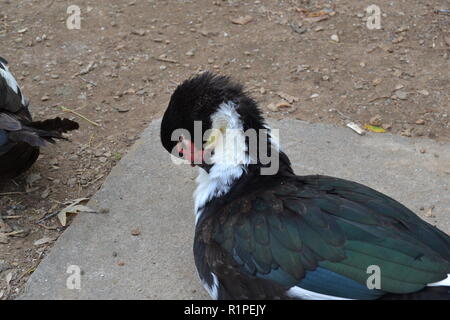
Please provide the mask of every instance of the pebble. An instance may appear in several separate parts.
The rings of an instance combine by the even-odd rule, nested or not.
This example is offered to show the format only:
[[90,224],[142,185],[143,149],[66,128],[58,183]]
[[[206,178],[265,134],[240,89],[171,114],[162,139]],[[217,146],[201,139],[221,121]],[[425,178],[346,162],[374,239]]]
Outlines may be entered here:
[[49,96],[45,95],[43,97],[42,95],[41,101],[48,101],[50,99]]
[[398,98],[398,99],[402,100],[406,100],[408,97],[408,93],[403,91],[398,91],[397,90],[396,95]]
[[421,90],[417,91],[418,93],[422,95],[427,96],[429,95],[429,92],[428,91],[424,89],[425,90]]
[[195,54],[195,49],[192,49],[188,51],[188,53],[187,51],[185,55],[188,56],[194,56]]
[[424,125],[425,124],[425,120],[421,119],[419,119],[414,122],[418,125]]
[[70,187],[74,187],[76,183],[76,178],[70,178],[69,180],[68,178],[67,185]]
[[337,43],[340,42],[339,36],[337,34],[333,34],[331,37],[331,40]]

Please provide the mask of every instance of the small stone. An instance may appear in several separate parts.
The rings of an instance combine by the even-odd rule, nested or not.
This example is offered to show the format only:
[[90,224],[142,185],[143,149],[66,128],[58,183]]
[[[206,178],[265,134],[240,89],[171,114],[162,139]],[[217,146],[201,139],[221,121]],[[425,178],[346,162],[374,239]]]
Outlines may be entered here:
[[337,43],[341,42],[340,41],[339,36],[336,34],[334,34],[331,36],[331,40]]
[[167,68],[167,66],[163,65],[162,65],[158,68],[161,70],[166,70]]
[[319,97],[319,94],[315,93],[311,95],[310,98],[313,99]]
[[423,154],[426,153],[426,149],[425,148],[422,148],[418,151],[421,151],[419,152]]
[[117,265],[120,266],[124,266],[125,264],[125,262],[124,261],[121,261],[117,262]]
[[327,81],[331,78],[327,75],[324,75],[322,78],[322,80]]
[[395,86],[395,90],[399,90],[405,87],[403,86],[405,85],[399,84],[398,84]]
[[231,19],[232,24],[245,25],[253,21],[253,17],[249,15],[245,15],[247,16],[241,16],[237,18]]
[[421,119],[419,119],[414,122],[418,125],[424,125],[425,124],[425,120]]
[[403,91],[398,91],[397,90],[396,95],[398,98],[398,99],[402,100],[406,100],[408,97],[408,93]]
[[428,91],[424,89],[422,90],[418,90],[417,92],[422,95],[427,96],[429,95],[429,91]]
[[402,42],[405,38],[402,36],[400,36],[392,40],[392,43],[396,44]]
[[68,178],[67,185],[70,187],[74,187],[76,184],[76,180],[77,182],[76,178],[70,178],[69,180]]
[[197,50],[194,49],[192,49],[185,53],[186,56],[194,56],[195,55],[195,51]]
[[146,30],[142,29],[136,29],[138,30],[133,30],[132,33],[133,34],[141,36],[144,36],[146,34]]
[[376,78],[372,81],[372,85],[374,86],[378,86],[377,85],[381,84],[382,80],[381,78]]
[[136,229],[131,230],[131,234],[134,236],[138,236],[142,233],[141,232],[139,228],[134,228]]
[[393,74],[394,76],[399,77],[404,73],[400,70],[398,69],[396,69]]
[[45,95],[41,97],[41,101],[48,101],[50,99],[49,96]]

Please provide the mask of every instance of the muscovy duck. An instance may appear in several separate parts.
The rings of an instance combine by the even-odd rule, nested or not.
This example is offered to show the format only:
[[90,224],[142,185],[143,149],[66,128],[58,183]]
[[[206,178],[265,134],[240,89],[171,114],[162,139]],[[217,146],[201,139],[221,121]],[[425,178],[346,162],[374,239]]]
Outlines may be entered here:
[[[198,185],[194,194],[196,218],[194,249],[195,264],[204,287],[214,299],[450,299],[450,236],[422,220],[410,210],[395,200],[362,184],[329,176],[318,175],[298,176],[293,173],[288,156],[276,145],[255,101],[243,92],[243,87],[226,77],[207,72],[184,81],[173,93],[162,120],[160,133],[163,147],[173,155],[199,167]],[[250,153],[248,129],[263,132],[258,137],[258,147],[266,145],[279,164],[275,174],[262,174],[270,164],[264,164],[259,153]],[[378,270],[378,281],[370,278]]]
[[37,159],[39,155],[39,148],[46,145],[46,141],[54,144],[54,139],[65,139],[62,135],[62,133],[80,128],[77,122],[67,119],[56,118],[43,121],[33,121],[30,113],[28,109],[29,101],[23,94],[16,80],[9,70],[5,59],[0,56],[0,179],[11,178],[16,176],[28,169]]

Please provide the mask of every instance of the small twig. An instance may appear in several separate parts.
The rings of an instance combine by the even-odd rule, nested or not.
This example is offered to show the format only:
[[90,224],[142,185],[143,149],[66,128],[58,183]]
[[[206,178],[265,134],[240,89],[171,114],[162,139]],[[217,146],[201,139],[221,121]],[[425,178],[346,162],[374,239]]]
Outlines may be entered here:
[[26,232],[25,231],[25,230],[20,229],[22,230],[18,230],[7,233],[3,233],[3,235],[7,236],[11,236],[16,235],[22,233]]
[[388,96],[383,96],[379,97],[376,97],[368,101],[367,103],[371,103],[377,100],[383,99],[387,99],[391,97]]
[[22,217],[18,215],[17,215],[15,216],[1,216],[0,219],[17,219]]
[[4,193],[0,193],[0,196],[14,195],[25,194],[25,192],[8,192]]
[[96,126],[100,126],[99,124],[87,118],[79,113],[75,111],[70,109],[63,106],[61,106],[61,110],[63,111],[72,113],[76,115],[90,123]]
[[86,79],[80,76],[78,76],[79,78],[85,82],[94,86],[97,87],[97,84],[94,82]]
[[178,61],[176,60],[165,57],[160,56],[160,57],[155,58],[155,60],[169,63],[178,63]]
[[56,230],[59,228],[55,226],[52,227],[46,226],[40,223],[37,224],[37,225],[44,228],[44,229],[49,230]]
[[58,211],[60,210],[56,211],[45,216],[39,220],[37,222],[38,226],[39,225],[46,220],[47,220],[58,215],[60,211]]

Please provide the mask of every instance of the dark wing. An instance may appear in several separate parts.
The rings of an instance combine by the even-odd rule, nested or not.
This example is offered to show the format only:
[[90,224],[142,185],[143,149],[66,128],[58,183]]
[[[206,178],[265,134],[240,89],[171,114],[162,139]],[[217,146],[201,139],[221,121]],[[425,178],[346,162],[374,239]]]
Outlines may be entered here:
[[[219,218],[209,220],[213,227],[212,242],[220,247],[229,256],[222,259],[237,268],[236,272],[247,275],[250,279],[264,279],[269,280],[287,289],[295,286],[318,293],[338,297],[358,299],[375,299],[387,293],[411,293],[422,289],[428,284],[445,279],[450,270],[450,237],[423,221],[407,208],[394,200],[372,189],[350,181],[322,176],[306,176],[283,182],[267,191],[250,194],[232,202],[214,215]],[[366,283],[371,273],[369,266],[378,266],[381,273],[381,290],[369,290]],[[212,269],[221,280],[221,270],[217,264]],[[224,285],[231,287],[232,283],[223,278]]]

